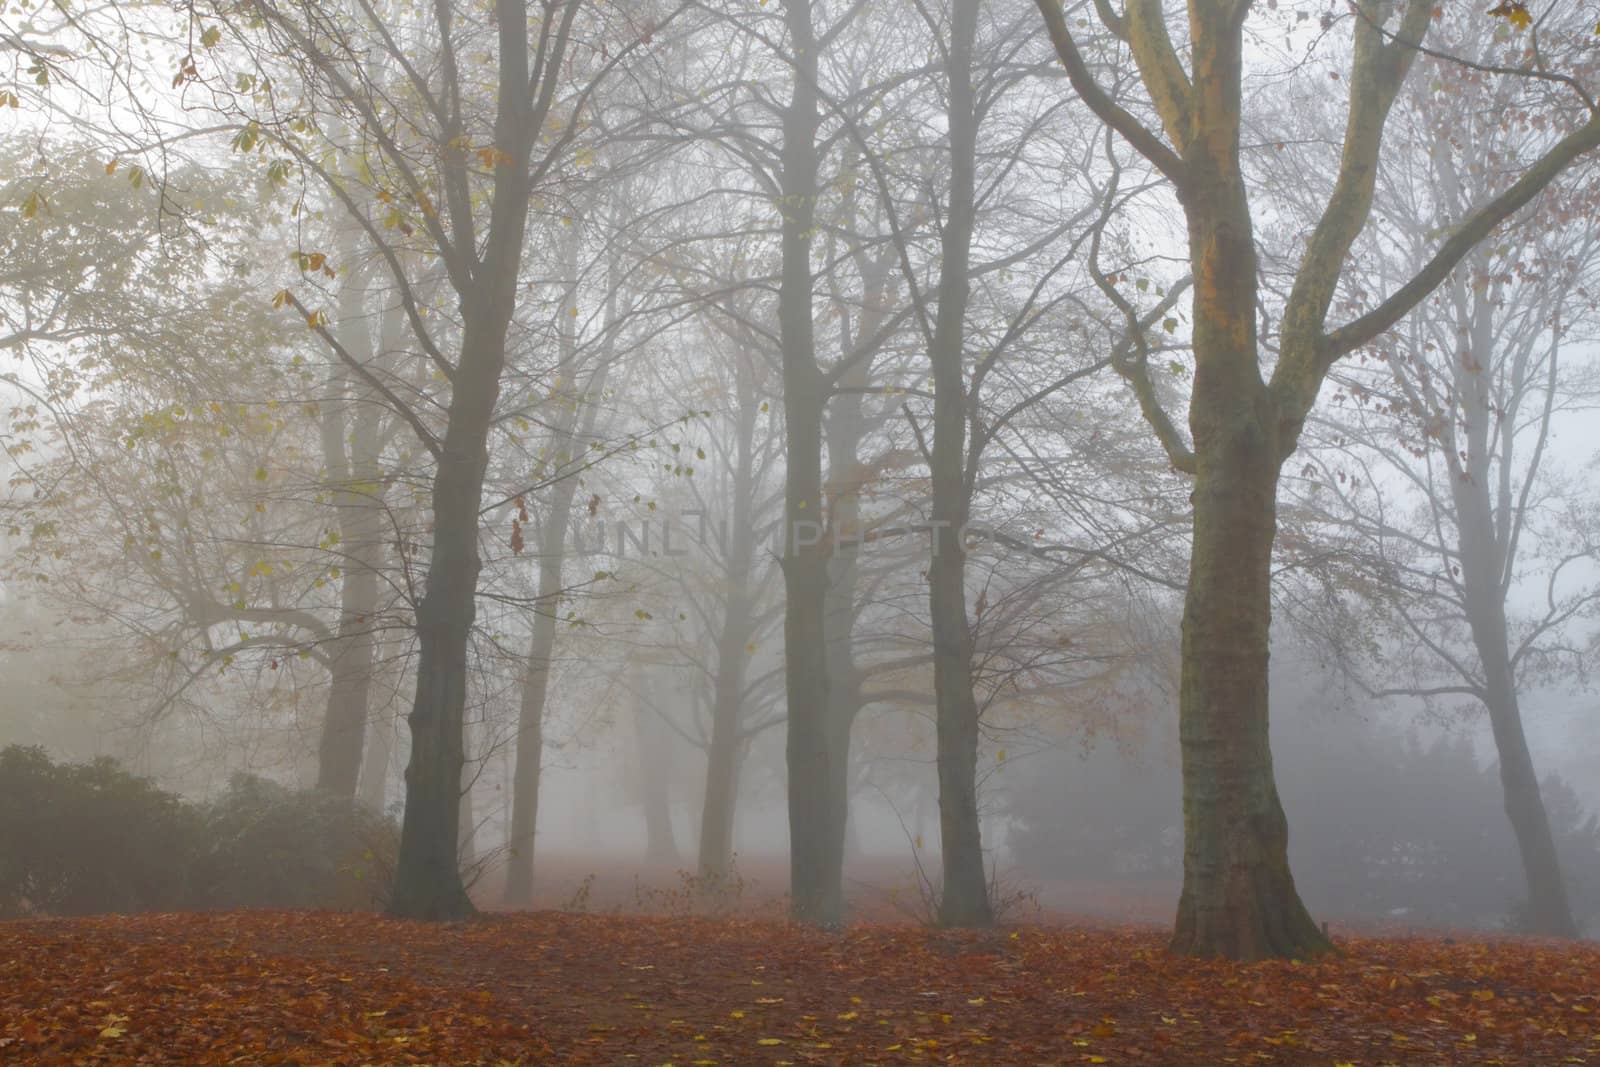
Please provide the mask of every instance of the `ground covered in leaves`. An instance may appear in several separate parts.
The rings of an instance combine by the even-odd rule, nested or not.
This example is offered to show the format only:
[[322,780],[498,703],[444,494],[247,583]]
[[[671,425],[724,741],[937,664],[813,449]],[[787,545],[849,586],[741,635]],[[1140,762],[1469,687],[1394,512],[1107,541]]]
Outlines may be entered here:
[[1237,966],[1169,958],[1159,930],[1031,926],[985,934],[952,934],[907,925],[870,925],[828,935],[766,920],[622,917],[545,912],[431,927],[362,915],[299,913],[172,915],[0,923],[0,1063],[253,1063],[874,1064],[926,1063],[1075,1064],[1600,1064],[1600,947],[1507,941],[1341,939],[1343,955],[1315,962]]

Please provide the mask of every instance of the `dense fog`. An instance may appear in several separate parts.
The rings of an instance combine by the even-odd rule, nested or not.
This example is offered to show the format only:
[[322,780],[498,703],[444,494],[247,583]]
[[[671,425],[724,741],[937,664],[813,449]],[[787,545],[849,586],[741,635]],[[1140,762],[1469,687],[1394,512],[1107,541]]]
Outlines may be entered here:
[[1180,951],[1251,958],[1317,949],[1327,929],[1470,929],[1600,937],[1600,718],[1592,676],[1600,634],[1600,391],[1595,5],[1251,4],[1069,4],[1020,0],[473,4],[251,3],[12,5],[0,24],[0,916],[278,906],[378,909],[421,919],[527,907],[785,915],[824,926],[862,917],[969,926],[1037,919],[1172,923]]

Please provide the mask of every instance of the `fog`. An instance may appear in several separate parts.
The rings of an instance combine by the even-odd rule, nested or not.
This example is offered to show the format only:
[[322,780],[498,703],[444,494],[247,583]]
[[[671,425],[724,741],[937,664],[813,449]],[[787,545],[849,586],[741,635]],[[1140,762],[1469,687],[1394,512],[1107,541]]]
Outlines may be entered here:
[[965,926],[1038,919],[1176,924],[1179,951],[1253,958],[1317,949],[1328,929],[1466,929],[1600,937],[1600,723],[1592,675],[1600,632],[1600,469],[1593,4],[1499,14],[1391,3],[1255,5],[1237,34],[1232,105],[1200,92],[1213,26],[1171,4],[1131,3],[1128,19],[1046,3],[549,3],[526,10],[259,2],[0,13],[0,467],[0,799],[0,915],[275,906],[377,908],[425,920],[529,908],[758,914],[820,924],[875,918]]

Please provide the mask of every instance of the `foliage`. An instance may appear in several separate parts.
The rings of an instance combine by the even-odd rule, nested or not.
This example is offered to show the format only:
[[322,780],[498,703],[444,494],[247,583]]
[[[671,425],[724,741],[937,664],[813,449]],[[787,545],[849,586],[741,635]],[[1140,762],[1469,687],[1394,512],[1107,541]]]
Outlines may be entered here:
[[130,775],[108,757],[81,764],[55,764],[41,748],[11,746],[0,751],[0,917],[36,912],[70,916],[109,911],[137,911],[188,906],[194,901],[186,877],[190,849],[196,837],[197,813],[147,779]]
[[393,858],[394,836],[390,823],[344,798],[311,791],[295,791],[257,777],[237,775],[225,793],[209,803],[194,804],[126,771],[109,757],[82,764],[53,762],[43,749],[13,746],[0,750],[0,916],[271,906],[358,908],[375,905]]
[[379,905],[392,868],[395,843],[391,827],[384,818],[334,794],[311,790],[292,790],[264,778],[241,774],[233,778],[227,791],[204,809],[203,846],[194,861],[193,883],[201,899],[215,906],[361,908]]
[[1374,1065],[1558,1064],[1591,1061],[1600,1050],[1600,951],[1591,945],[1338,938],[1341,955],[1247,966],[1167,955],[1158,931],[1027,926],[1002,932],[926,931],[913,926],[864,926],[837,936],[777,922],[573,915],[549,912],[444,926],[332,914],[263,913],[0,924],[0,959],[29,961],[0,984],[0,1057],[13,1062],[227,1063],[240,1061],[285,1063],[616,1064],[935,1063]]

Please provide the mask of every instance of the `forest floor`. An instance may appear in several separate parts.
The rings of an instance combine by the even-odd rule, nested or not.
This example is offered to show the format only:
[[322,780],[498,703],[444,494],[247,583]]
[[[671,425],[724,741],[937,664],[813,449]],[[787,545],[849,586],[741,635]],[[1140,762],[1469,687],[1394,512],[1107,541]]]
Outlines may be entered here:
[[770,920],[540,912],[492,915],[465,924],[423,925],[361,914],[270,912],[156,915],[0,922],[0,1063],[559,1064],[1072,1064],[1513,1065],[1600,1064],[1600,946],[1508,940],[1337,937],[1342,954],[1310,962],[1242,966],[1171,958],[1158,928],[1031,924],[984,933],[941,932],[913,924],[866,923],[833,935]]

